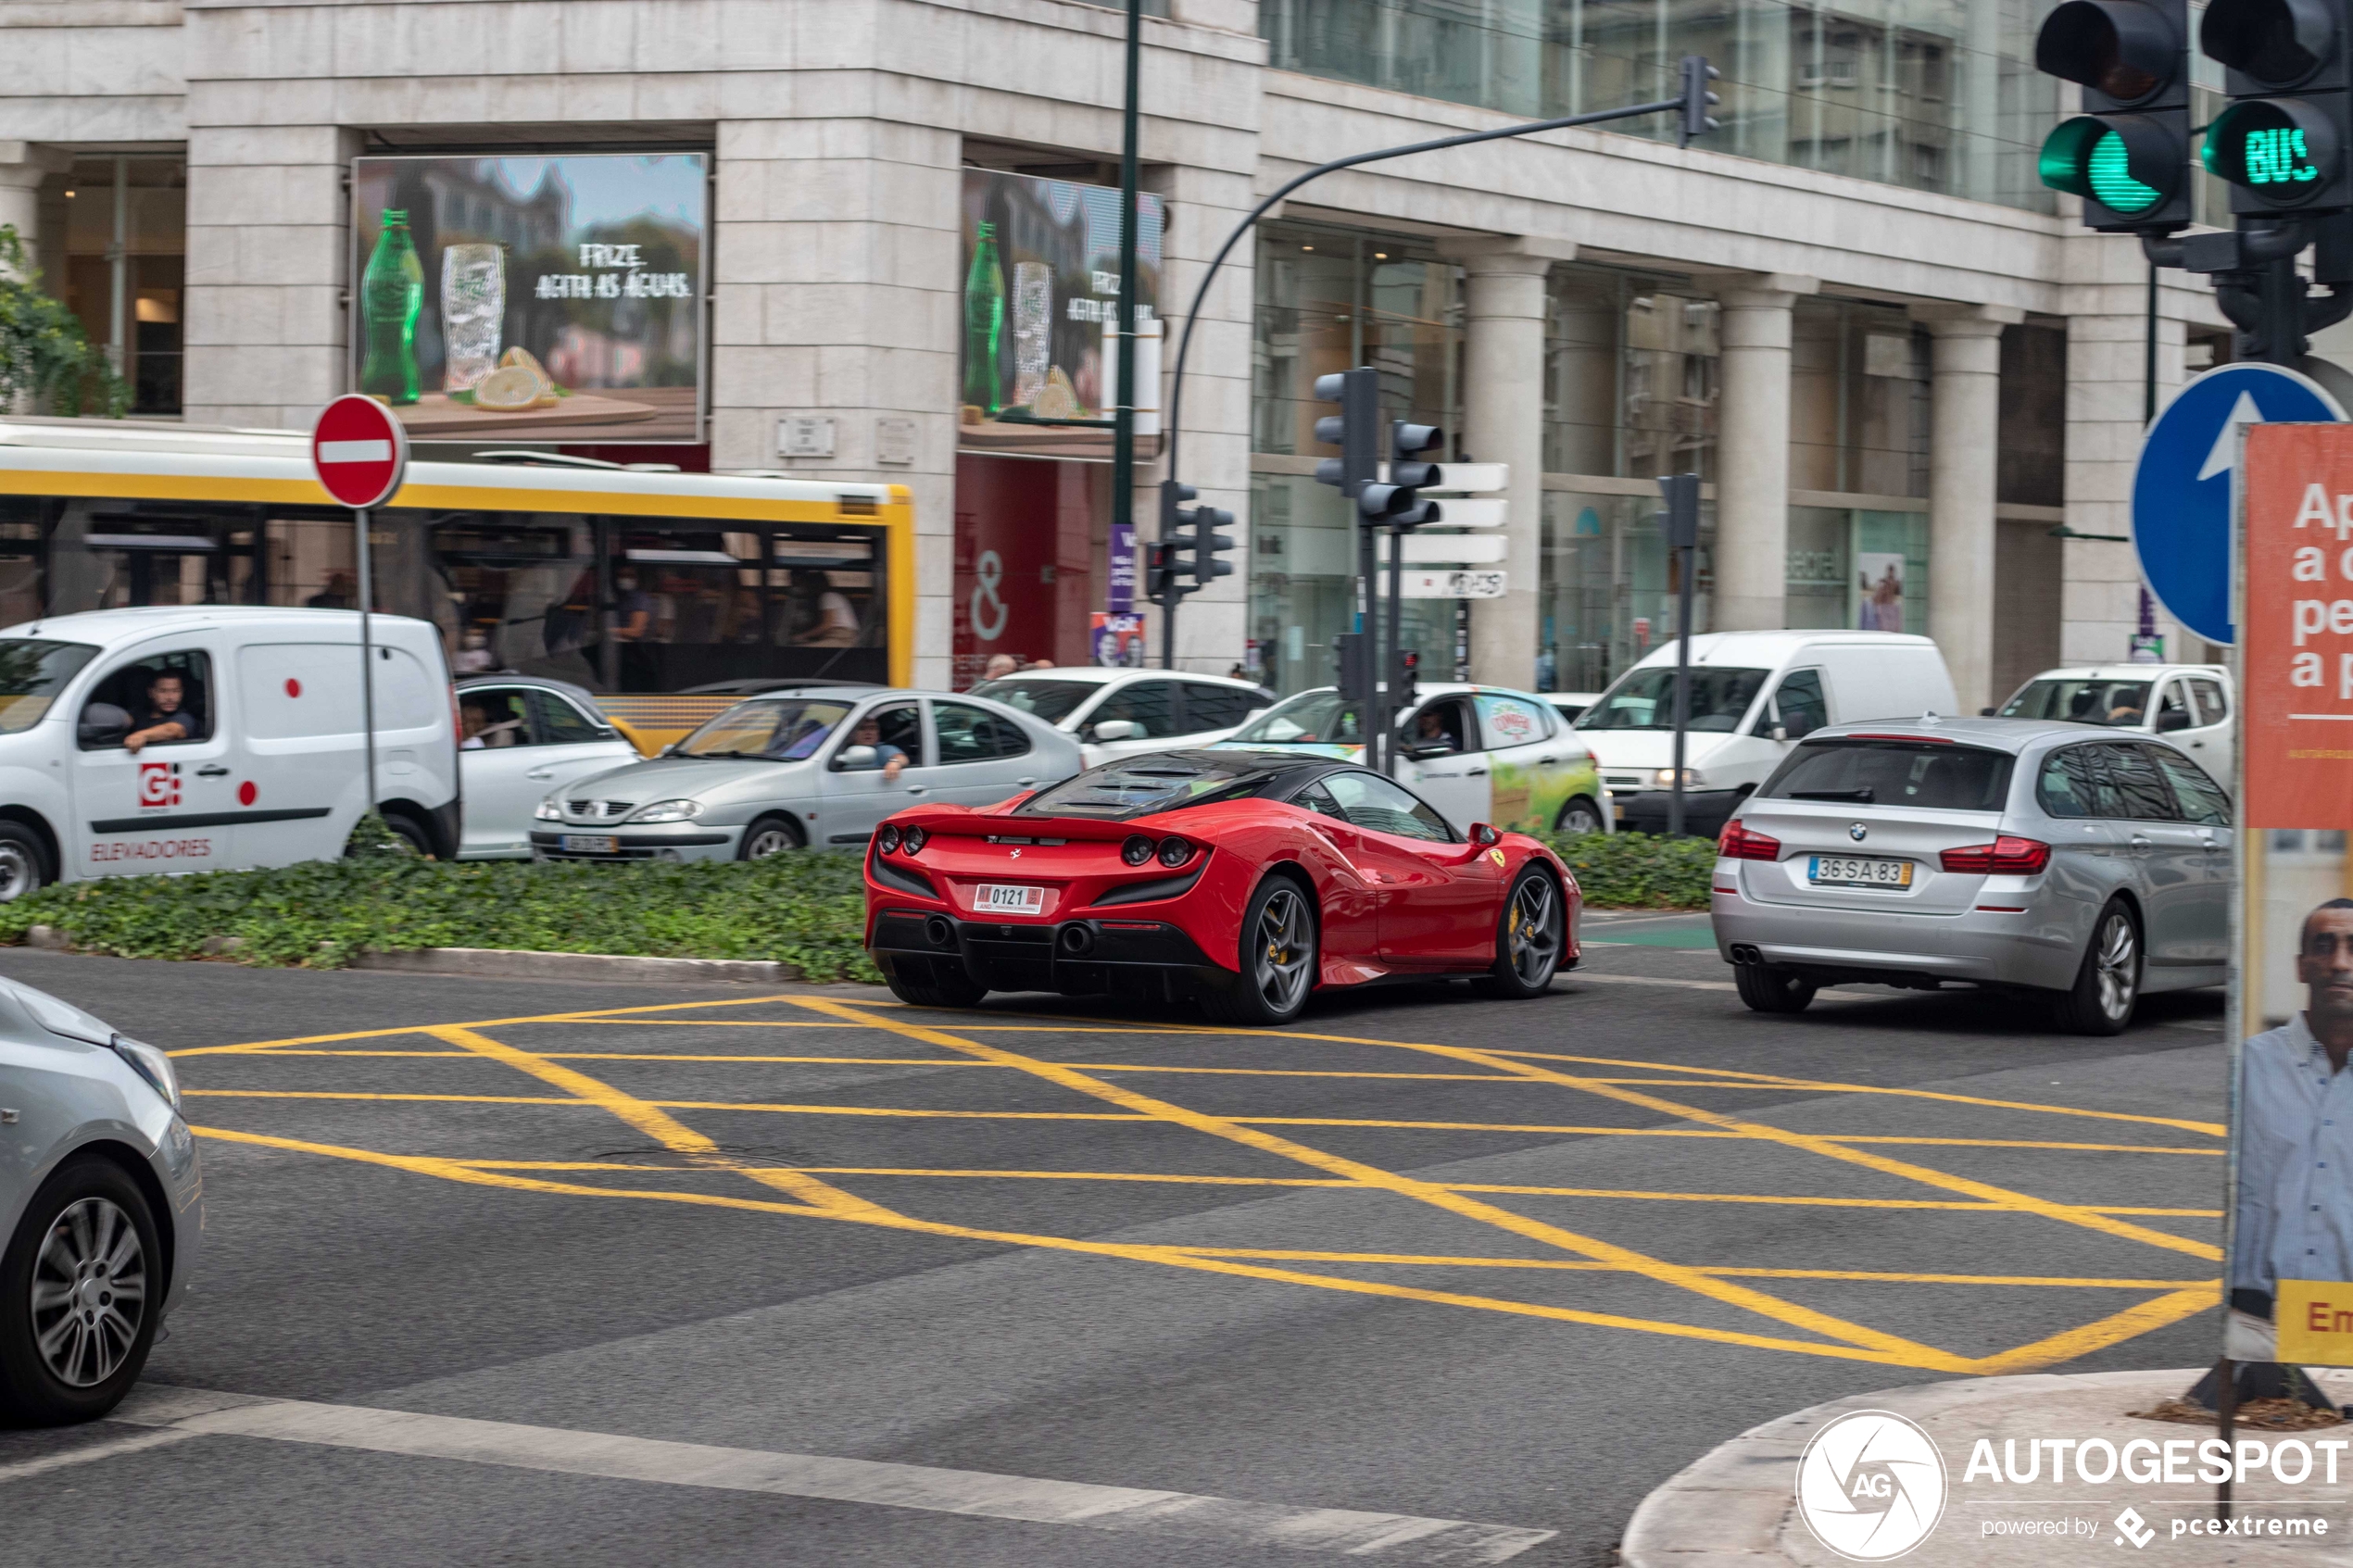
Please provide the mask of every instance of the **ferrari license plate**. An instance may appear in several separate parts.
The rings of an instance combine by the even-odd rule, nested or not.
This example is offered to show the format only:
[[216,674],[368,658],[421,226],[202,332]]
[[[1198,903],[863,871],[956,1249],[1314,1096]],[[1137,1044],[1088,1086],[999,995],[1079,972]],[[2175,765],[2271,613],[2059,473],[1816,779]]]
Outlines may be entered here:
[[1912,883],[1913,862],[1908,860],[1816,855],[1810,858],[1809,880],[1814,885],[1908,888]]
[[975,907],[976,912],[1024,914],[1033,915],[1042,913],[1045,889],[1036,885],[982,884],[976,889]]
[[613,835],[563,834],[560,838],[560,847],[565,852],[608,854],[618,853],[618,839]]

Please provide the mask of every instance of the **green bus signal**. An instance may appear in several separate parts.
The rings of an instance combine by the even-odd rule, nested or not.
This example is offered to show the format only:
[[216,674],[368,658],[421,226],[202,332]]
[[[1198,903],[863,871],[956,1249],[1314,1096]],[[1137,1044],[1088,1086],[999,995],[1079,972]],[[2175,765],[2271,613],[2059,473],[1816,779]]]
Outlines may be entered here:
[[2208,169],[2219,177],[2278,202],[2303,201],[2327,181],[2339,155],[2326,125],[2278,100],[2244,100],[2226,107],[2208,129],[2201,158]]
[[2116,128],[2099,117],[2082,116],[2060,123],[2045,142],[2038,159],[2038,175],[2046,186],[2097,202],[2113,212],[2129,217],[2149,211],[2165,201],[2167,193],[2134,176],[2130,145]]

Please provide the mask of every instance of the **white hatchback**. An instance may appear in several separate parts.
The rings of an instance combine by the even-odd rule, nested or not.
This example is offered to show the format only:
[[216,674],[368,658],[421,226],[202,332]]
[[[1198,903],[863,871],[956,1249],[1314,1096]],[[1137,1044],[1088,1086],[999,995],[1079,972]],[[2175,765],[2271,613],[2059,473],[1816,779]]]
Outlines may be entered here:
[[1260,686],[1237,679],[1156,670],[1101,667],[1054,667],[980,683],[970,695],[993,699],[1051,724],[1079,741],[1087,768],[1124,756],[1207,746],[1223,740],[1257,713],[1274,706],[1276,697]]

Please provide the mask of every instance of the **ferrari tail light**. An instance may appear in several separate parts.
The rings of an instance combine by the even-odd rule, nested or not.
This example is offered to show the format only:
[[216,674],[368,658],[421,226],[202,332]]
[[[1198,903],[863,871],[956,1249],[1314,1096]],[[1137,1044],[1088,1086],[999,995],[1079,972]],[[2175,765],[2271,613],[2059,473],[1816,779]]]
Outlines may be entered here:
[[919,826],[910,826],[901,832],[900,842],[906,853],[912,855],[920,852],[927,839],[927,833]]
[[1718,854],[1729,859],[1776,861],[1780,857],[1781,846],[1778,839],[1748,829],[1738,819],[1727,822],[1718,839]]
[[1188,841],[1180,837],[1170,837],[1161,842],[1158,847],[1158,858],[1163,865],[1171,868],[1182,866],[1192,855],[1193,847]]
[[1125,863],[1131,866],[1142,866],[1153,857],[1155,847],[1151,840],[1142,835],[1134,835],[1126,840],[1122,847],[1121,857]]
[[878,834],[878,842],[880,850],[885,853],[895,851],[900,846],[901,839],[900,831],[894,825],[884,825]]
[[1993,842],[1947,849],[1940,853],[1940,865],[1944,872],[1981,874],[2037,874],[2047,868],[2052,847],[2046,843],[2018,836],[2002,835]]

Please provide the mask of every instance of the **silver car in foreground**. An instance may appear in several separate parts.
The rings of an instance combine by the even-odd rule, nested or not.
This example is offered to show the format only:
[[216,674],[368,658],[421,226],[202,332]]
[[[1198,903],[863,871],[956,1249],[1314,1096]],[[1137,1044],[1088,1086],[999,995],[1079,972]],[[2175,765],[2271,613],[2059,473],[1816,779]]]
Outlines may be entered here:
[[172,1064],[161,1050],[120,1035],[83,1010],[30,986],[0,979],[0,1423],[47,1424],[96,1419],[113,1409],[137,1378],[166,1314],[179,1303],[199,1255],[203,1228],[202,1186],[195,1142],[179,1112],[179,1090]]
[[1714,935],[1748,1006],[1762,1012],[1799,1011],[1821,985],[1861,981],[1929,990],[1952,982],[2049,995],[2063,1028],[2099,1035],[2122,1030],[2140,994],[2217,985],[2225,981],[2233,833],[2230,797],[2187,754],[2155,737],[2127,736],[2070,721],[1931,718],[1830,727],[1810,734],[1725,826],[1713,878]]
[[658,757],[571,781],[538,803],[530,836],[534,858],[594,861],[754,859],[795,848],[863,845],[885,818],[915,804],[989,805],[1082,771],[1078,743],[1044,721],[999,703],[966,696],[857,686],[807,689],[749,699],[725,709]]

